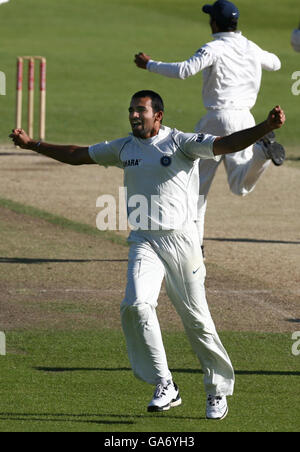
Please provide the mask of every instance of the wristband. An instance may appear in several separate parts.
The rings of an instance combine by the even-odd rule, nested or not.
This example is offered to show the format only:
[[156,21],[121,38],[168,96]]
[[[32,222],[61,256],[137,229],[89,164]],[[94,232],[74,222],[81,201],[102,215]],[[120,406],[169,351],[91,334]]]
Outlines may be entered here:
[[39,153],[40,153],[39,149],[41,144],[41,141],[39,141],[35,146],[35,151]]

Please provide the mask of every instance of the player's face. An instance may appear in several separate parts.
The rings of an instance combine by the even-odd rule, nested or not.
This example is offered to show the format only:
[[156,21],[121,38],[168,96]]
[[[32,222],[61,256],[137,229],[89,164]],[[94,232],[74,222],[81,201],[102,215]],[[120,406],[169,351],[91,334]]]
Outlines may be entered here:
[[129,119],[132,129],[133,135],[139,138],[145,139],[150,138],[158,134],[160,128],[163,112],[154,112],[152,106],[152,100],[148,96],[143,98],[136,98],[132,99],[129,109]]

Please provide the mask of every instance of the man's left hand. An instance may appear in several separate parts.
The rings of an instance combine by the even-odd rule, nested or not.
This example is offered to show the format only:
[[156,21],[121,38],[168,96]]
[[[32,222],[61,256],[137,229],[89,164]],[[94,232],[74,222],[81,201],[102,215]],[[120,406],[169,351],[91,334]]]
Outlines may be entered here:
[[9,138],[11,138],[15,145],[20,147],[21,148],[26,149],[30,149],[30,144],[32,141],[31,139],[23,129],[17,128],[18,129],[13,129],[11,135],[10,133]]
[[149,56],[142,52],[139,53],[135,55],[135,59],[134,61],[137,66],[138,67],[144,69],[148,68],[147,67],[147,64],[151,58]]

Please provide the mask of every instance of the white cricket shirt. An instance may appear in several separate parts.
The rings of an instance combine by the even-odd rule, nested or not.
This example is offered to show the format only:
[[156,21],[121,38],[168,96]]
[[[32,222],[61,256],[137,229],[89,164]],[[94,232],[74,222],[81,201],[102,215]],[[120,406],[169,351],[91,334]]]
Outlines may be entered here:
[[203,86],[202,93],[204,106],[208,109],[250,109],[255,105],[261,82],[262,70],[275,71],[280,69],[281,63],[277,56],[262,49],[254,43],[243,36],[241,32],[222,32],[213,35],[214,40],[204,45],[188,60],[177,63],[167,63],[150,60],[147,65],[147,70],[169,77],[184,79],[203,70]]
[[149,139],[142,139],[135,137],[131,134],[127,137],[108,142],[106,141],[89,147],[89,155],[98,165],[111,166],[116,166],[124,169],[124,185],[127,189],[127,211],[131,225],[133,218],[135,228],[143,230],[181,230],[196,220],[197,212],[197,205],[199,194],[199,167],[198,158],[220,160],[213,154],[213,144],[216,137],[211,135],[192,133],[184,133],[162,125],[158,135]]

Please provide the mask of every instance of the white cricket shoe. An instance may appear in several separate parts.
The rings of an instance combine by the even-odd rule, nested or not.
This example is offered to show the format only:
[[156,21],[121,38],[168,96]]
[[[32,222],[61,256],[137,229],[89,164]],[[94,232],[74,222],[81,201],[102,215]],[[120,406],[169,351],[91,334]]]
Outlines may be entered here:
[[172,407],[179,406],[182,402],[177,385],[171,381],[166,384],[165,385],[161,383],[157,385],[154,394],[153,398],[148,406],[148,412],[156,412],[169,410]]
[[206,419],[216,420],[220,420],[225,418],[228,413],[228,408],[226,396],[217,396],[209,395],[207,399],[206,412]]

